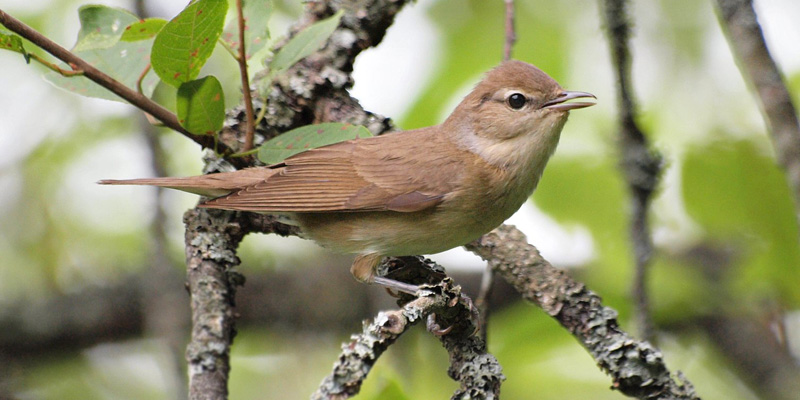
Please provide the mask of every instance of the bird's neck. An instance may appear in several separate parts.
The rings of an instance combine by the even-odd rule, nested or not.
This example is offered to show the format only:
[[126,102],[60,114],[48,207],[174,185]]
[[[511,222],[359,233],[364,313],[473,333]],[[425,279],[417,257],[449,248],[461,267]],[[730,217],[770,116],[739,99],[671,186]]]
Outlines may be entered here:
[[475,126],[468,121],[447,121],[442,131],[447,133],[451,141],[459,148],[471,152],[490,165],[505,171],[511,176],[529,182],[533,181],[534,188],[547,162],[555,150],[559,140],[566,118],[544,119],[541,123],[518,135],[499,139],[491,135],[475,131]]

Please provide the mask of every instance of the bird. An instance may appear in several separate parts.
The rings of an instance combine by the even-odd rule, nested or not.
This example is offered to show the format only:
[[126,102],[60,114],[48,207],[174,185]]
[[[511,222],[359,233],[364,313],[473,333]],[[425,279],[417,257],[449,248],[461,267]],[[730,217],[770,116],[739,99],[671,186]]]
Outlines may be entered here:
[[99,181],[105,185],[150,185],[176,189],[209,197],[197,207],[274,214],[299,227],[302,235],[333,251],[356,255],[350,271],[359,282],[379,284],[394,290],[414,293],[418,287],[376,275],[376,268],[384,257],[433,254],[466,244],[497,227],[519,209],[535,190],[547,162],[555,150],[569,111],[595,105],[595,101],[570,101],[574,99],[597,99],[588,92],[564,90],[555,80],[532,64],[510,59],[491,69],[440,125],[350,140],[308,150],[271,165],[190,177],[171,177]]

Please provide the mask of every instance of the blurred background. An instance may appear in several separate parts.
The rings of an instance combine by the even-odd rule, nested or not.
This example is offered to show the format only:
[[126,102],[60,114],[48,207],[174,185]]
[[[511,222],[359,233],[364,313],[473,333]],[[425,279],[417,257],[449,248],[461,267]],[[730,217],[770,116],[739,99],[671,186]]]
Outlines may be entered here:
[[[194,196],[145,188],[100,187],[97,179],[199,174],[202,165],[200,148],[176,133],[152,130],[132,107],[115,102],[85,98],[59,90],[42,79],[42,67],[25,64],[19,53],[0,53],[0,209],[0,398],[39,399],[169,399],[185,397],[183,353],[188,334],[188,296],[184,288],[182,213],[197,203]],[[730,52],[710,1],[633,1],[633,77],[642,127],[667,163],[650,215],[656,250],[649,287],[659,346],[671,371],[681,370],[704,399],[797,399],[781,391],[800,379],[800,247],[792,200],[757,105]],[[597,1],[573,0],[517,1],[515,58],[538,65],[566,88],[596,93],[599,105],[573,113],[534,197],[510,222],[521,227],[546,258],[602,296],[605,304],[619,310],[622,328],[635,333],[631,315],[632,248],[628,238],[628,193],[617,165],[614,82]],[[381,290],[356,283],[349,275],[350,257],[331,254],[304,240],[251,235],[240,247],[241,267],[248,280],[236,298],[241,319],[232,354],[231,399],[306,399],[328,372],[343,342],[379,309],[392,307],[392,299]],[[392,117],[398,128],[409,129],[440,123],[483,74],[502,59],[504,4],[498,0],[420,0],[400,13],[379,48],[365,51],[355,65],[353,94],[367,110]],[[507,379],[501,392],[508,399],[622,399],[580,344],[542,312],[499,285],[488,333],[490,351],[499,359]],[[448,399],[456,386],[447,376],[447,353],[419,326],[381,357],[358,399]],[[800,2],[792,0],[756,0],[755,4],[768,44],[795,98],[800,105]],[[75,41],[79,27],[77,9],[85,1],[5,0],[2,9],[69,48]],[[459,250],[433,256],[474,296],[484,266],[477,258]],[[238,103],[238,79],[234,61],[219,46],[206,69],[223,80],[230,107]],[[169,19],[182,9],[186,1],[96,1]],[[278,0],[271,22],[272,39],[279,38],[303,10],[299,1]],[[160,87],[156,94],[167,100],[171,95]]]

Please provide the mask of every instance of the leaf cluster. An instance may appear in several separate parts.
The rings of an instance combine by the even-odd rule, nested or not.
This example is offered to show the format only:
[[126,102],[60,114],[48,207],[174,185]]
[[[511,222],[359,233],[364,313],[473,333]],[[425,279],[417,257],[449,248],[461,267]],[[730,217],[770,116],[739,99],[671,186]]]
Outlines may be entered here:
[[[246,60],[265,47],[270,37],[268,23],[273,9],[272,0],[249,0],[237,3],[242,7],[244,26],[239,26],[237,18],[229,18],[228,2],[224,0],[199,0],[190,3],[183,11],[169,21],[158,18],[140,19],[126,10],[99,5],[87,5],[79,9],[80,30],[72,52],[122,84],[152,98],[157,85],[163,84],[176,90],[174,109],[181,127],[192,134],[214,135],[222,129],[226,114],[224,89],[215,75],[199,76],[217,45],[223,47],[237,62],[245,65],[242,73],[247,75]],[[266,142],[258,153],[263,162],[272,163],[283,160],[274,158],[276,154],[287,156],[303,150],[348,139],[371,135],[366,129],[343,124],[323,124],[292,131],[288,137],[278,137]],[[82,76],[82,71],[74,71],[74,67],[65,64],[57,65],[27,51],[22,37],[0,29],[0,48],[20,53],[28,63],[32,58],[52,70],[45,75],[47,80],[60,88],[86,96],[121,101],[117,95]],[[267,82],[323,46],[338,25],[342,16],[341,12],[305,28],[274,53],[267,67]],[[243,30],[244,43],[240,42],[239,30]],[[258,120],[252,118],[247,124],[257,125]],[[242,59],[241,45],[246,50]]]

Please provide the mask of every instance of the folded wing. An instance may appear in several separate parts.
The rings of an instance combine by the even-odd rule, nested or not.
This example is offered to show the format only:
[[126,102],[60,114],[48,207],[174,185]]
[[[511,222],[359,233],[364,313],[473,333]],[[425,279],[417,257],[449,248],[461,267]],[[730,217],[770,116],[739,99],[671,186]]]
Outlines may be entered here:
[[217,208],[261,212],[385,211],[412,212],[436,206],[450,193],[462,168],[444,154],[437,156],[439,139],[432,131],[425,129],[339,143],[298,154],[272,167],[277,172],[264,180],[227,195],[205,202],[201,207]]

